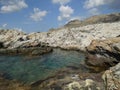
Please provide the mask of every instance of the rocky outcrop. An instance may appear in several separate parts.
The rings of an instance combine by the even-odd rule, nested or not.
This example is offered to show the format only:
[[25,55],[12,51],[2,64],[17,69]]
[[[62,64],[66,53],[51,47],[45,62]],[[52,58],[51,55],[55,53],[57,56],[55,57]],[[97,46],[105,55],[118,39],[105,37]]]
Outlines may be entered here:
[[9,80],[5,79],[0,76],[0,90],[32,90],[29,86],[25,85],[22,85],[24,84],[17,82],[19,81],[13,80]]
[[62,72],[58,72],[55,76],[50,77],[44,80],[33,83],[30,85],[34,88],[35,86],[37,90],[40,90],[38,89],[43,90],[105,90],[103,81],[101,77],[101,73],[96,74],[94,73],[78,73],[80,74],[72,73],[67,73],[71,71],[70,70],[66,70],[68,71],[64,71],[62,74]]
[[97,86],[96,82],[90,79],[86,79],[85,81],[75,82],[75,81],[71,83],[69,83],[69,84],[65,86],[63,90],[99,90],[103,90],[103,88],[101,89],[101,87]]
[[117,38],[110,38],[103,40],[93,40],[90,45],[86,48],[88,52],[88,54],[86,58],[86,61],[87,65],[92,66],[97,68],[95,69],[100,68],[98,69],[103,69],[103,70],[108,68],[109,67],[116,65],[120,60],[120,37],[115,37]]
[[32,47],[28,48],[22,48],[8,49],[0,49],[0,55],[24,55],[37,56],[42,55],[46,53],[52,52],[53,49],[49,47]]
[[88,25],[92,24],[105,23],[110,23],[120,21],[120,13],[112,13],[114,14],[100,15],[93,16],[81,21],[79,20],[73,20],[67,23],[64,27],[76,27]]
[[109,70],[105,71],[105,72],[102,77],[103,77],[104,82],[105,84],[106,90],[120,90],[120,63],[115,66],[110,68]]
[[61,28],[51,31],[47,32],[35,33],[26,34],[22,32],[18,31],[12,31],[10,30],[6,31],[5,29],[5,33],[1,33],[0,36],[0,41],[3,42],[4,47],[7,48],[15,48],[20,47],[25,43],[30,43],[35,42],[40,43],[42,42],[47,43],[48,46],[54,47],[58,47],[66,49],[74,49],[81,50],[85,51],[86,50],[85,47],[86,47],[90,44],[92,40],[96,39],[100,39],[103,40],[107,38],[114,37],[116,37],[120,35],[119,33],[120,31],[120,22],[116,22],[112,23],[105,23],[89,25],[85,26],[73,27],[65,27]]
[[48,46],[47,44],[43,42],[39,42],[38,40],[29,40],[29,39],[26,34],[20,31],[14,30],[0,30],[0,42],[1,40],[0,45],[1,50],[0,48],[0,54],[17,55],[15,54],[24,55],[33,55],[31,56],[36,55],[41,55],[52,51],[52,48],[48,47]]
[[[97,72],[105,70],[112,66],[116,65],[120,60],[120,14],[110,14],[112,15],[95,16],[91,18],[89,18],[83,21],[74,20],[68,23],[68,24],[61,28],[52,30],[48,32],[36,33],[26,34],[20,31],[12,30],[1,30],[0,33],[0,49],[0,54],[15,54],[34,55],[40,55],[53,50],[49,47],[58,47],[66,49],[70,49],[86,51],[87,49],[88,54],[86,60],[87,65],[92,69],[93,69]],[[71,73],[68,73],[70,74],[60,76],[52,77],[52,79],[45,80],[41,81],[39,81],[30,85],[34,87],[34,85],[38,84],[38,86],[37,87],[41,90],[80,90],[78,89],[85,90],[104,90],[104,88],[103,81],[94,81],[101,78],[99,77],[101,76],[97,76],[90,73],[89,76],[92,75],[94,76],[89,77],[79,74],[78,73],[72,76],[71,77]],[[106,90],[111,90],[111,88],[114,89],[119,90],[119,80],[119,63],[118,65],[105,72],[103,76],[104,81],[106,86]],[[35,89],[36,90],[36,86]]]
[[107,38],[114,37],[118,36],[120,31],[120,22],[117,22],[113,23],[106,23],[90,25],[85,26],[81,27],[73,28],[61,28],[57,30],[57,29],[53,31],[38,33],[32,33],[26,36],[31,40],[36,40],[36,39],[40,42],[45,42],[49,44],[47,45],[54,47],[58,47],[66,49],[73,49],[82,50],[84,51],[86,46],[87,47],[90,44],[92,40],[96,39],[100,39],[103,40]]

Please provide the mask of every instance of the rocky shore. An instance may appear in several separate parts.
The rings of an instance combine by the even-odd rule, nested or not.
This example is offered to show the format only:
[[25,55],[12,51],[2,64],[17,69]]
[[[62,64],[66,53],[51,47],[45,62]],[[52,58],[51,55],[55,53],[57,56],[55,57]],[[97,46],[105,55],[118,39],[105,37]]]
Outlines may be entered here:
[[12,30],[0,30],[0,54],[3,55],[7,54],[8,55],[41,55],[52,51],[52,48],[47,45],[47,43],[41,42],[36,41],[38,40],[31,41],[33,40],[28,40],[30,39],[26,37],[28,36],[24,33],[20,31]]
[[[0,30],[0,54],[23,54],[36,55],[40,55],[52,51],[52,47],[57,47],[70,50],[79,50],[87,52],[86,57],[86,63],[87,67],[93,70],[94,72],[82,74],[83,73],[78,73],[74,75],[66,74],[65,73],[67,71],[59,73],[56,76],[48,78],[48,80],[45,80],[41,83],[37,82],[37,87],[35,83],[31,85],[35,90],[119,90],[120,88],[120,15],[119,13],[117,14],[104,15],[102,16],[94,17],[87,19],[83,22],[82,20],[82,22],[78,20],[70,22],[63,27],[45,32],[34,33],[26,34],[24,32],[13,30]],[[61,73],[64,73],[64,74],[61,75]],[[34,87],[35,84],[36,87]],[[29,89],[24,89],[27,90]]]

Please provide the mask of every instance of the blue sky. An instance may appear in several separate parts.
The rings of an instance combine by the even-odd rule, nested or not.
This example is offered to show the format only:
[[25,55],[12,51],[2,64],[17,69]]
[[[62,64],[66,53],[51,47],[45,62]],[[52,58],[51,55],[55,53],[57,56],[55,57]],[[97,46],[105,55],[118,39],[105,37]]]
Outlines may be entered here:
[[93,15],[105,14],[109,13],[118,12],[120,11],[120,0],[0,0],[0,28],[13,29],[17,29],[22,30],[29,33],[30,32],[42,32],[47,31],[51,28],[55,28],[59,27],[63,25],[69,21],[75,19],[80,19],[80,20]]

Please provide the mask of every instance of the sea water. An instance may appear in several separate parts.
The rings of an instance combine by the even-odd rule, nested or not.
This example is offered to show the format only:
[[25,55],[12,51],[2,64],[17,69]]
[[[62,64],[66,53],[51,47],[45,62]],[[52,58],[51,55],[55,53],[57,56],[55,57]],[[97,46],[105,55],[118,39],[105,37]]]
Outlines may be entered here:
[[73,65],[78,66],[83,62],[85,58],[83,53],[76,51],[69,51],[58,49],[54,49],[53,52],[39,56],[39,57],[22,56],[0,56],[0,73],[3,73],[5,78],[12,79],[13,81],[13,79],[21,81],[25,83],[31,83],[36,81],[41,80],[53,75],[59,70],[68,66]]

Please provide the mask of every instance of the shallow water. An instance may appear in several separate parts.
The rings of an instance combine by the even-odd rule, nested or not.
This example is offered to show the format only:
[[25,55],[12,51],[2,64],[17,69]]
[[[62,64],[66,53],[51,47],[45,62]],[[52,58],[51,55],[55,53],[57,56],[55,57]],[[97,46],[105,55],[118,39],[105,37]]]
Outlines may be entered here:
[[26,56],[28,57],[22,56],[0,56],[0,73],[4,73],[5,75],[3,76],[9,79],[14,79],[19,80],[25,83],[31,83],[39,80],[44,79],[49,76],[56,74],[54,73],[61,69],[71,65],[80,66],[81,63],[83,63],[85,58],[84,59],[84,54],[76,51],[68,51],[57,49],[53,49],[55,50],[51,53],[46,54],[39,57],[30,57]]

